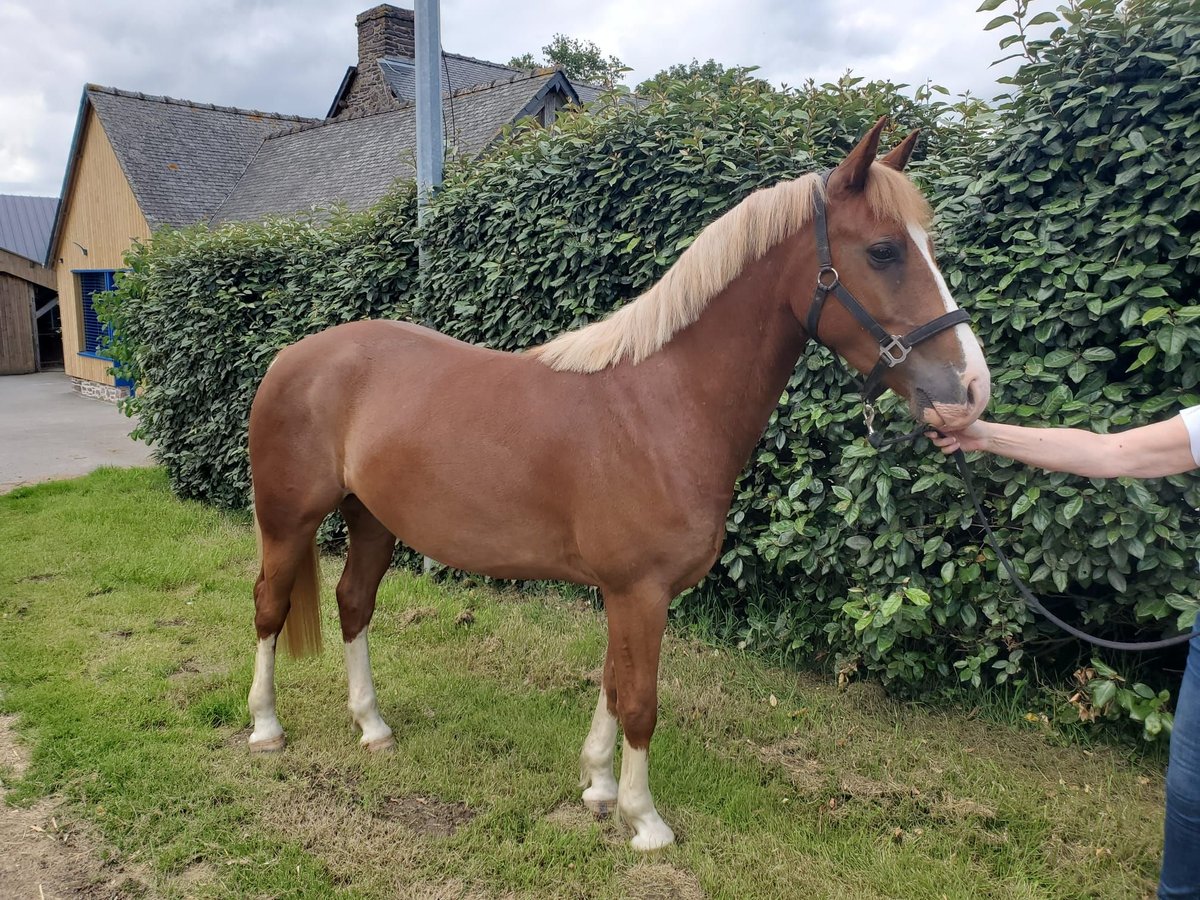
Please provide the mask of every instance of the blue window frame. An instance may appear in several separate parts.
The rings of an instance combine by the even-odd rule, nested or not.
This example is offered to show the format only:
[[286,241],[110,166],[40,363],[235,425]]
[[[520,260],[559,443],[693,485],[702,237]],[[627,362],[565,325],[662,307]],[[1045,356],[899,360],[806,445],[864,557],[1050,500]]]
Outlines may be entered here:
[[105,359],[110,358],[104,353],[105,340],[111,336],[111,328],[98,320],[93,304],[93,298],[95,294],[113,290],[115,284],[114,271],[108,270],[81,270],[76,272],[79,279],[81,291],[83,338],[80,354]]

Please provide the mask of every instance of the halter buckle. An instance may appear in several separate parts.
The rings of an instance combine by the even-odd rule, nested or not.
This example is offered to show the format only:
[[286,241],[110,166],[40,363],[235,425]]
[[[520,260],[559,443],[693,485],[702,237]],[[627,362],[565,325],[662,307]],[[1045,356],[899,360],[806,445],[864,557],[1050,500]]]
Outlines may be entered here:
[[890,340],[885,344],[881,344],[880,353],[881,360],[890,368],[897,366],[906,360],[912,348],[906,344],[901,336],[892,335]]
[[876,411],[873,401],[865,401],[863,404],[863,418],[869,435],[873,435],[875,431],[873,427]]
[[[825,266],[818,270],[816,281],[818,289],[827,292],[832,291],[838,284],[840,280],[839,274],[834,266]],[[827,274],[831,275],[832,280],[827,283],[824,278]]]

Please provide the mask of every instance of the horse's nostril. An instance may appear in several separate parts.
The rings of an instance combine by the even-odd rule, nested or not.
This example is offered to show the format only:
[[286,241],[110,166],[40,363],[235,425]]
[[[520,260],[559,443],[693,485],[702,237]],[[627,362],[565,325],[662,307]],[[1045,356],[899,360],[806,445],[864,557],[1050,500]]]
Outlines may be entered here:
[[967,401],[970,406],[974,406],[976,402],[975,380],[973,379],[967,386],[966,391]]

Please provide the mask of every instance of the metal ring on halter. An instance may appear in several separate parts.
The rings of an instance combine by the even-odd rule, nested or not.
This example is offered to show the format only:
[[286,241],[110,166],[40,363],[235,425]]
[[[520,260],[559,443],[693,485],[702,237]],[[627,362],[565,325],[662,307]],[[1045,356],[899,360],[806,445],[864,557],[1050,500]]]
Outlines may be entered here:
[[913,348],[906,344],[901,336],[892,335],[890,341],[886,344],[881,345],[880,352],[881,360],[889,367],[894,367],[904,362]]
[[[819,289],[827,292],[832,290],[838,285],[840,278],[836,268],[828,266],[820,269],[817,274],[817,285]],[[827,283],[823,280],[823,276],[827,273],[832,273],[832,281]]]

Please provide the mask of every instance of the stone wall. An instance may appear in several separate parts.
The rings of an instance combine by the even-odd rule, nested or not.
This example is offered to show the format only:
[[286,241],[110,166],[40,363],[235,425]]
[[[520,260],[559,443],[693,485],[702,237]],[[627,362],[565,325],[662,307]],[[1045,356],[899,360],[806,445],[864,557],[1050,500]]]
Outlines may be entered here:
[[129,396],[129,389],[111,384],[105,384],[79,378],[72,377],[70,380],[74,391],[85,397],[115,403]]
[[378,59],[402,57],[412,59],[415,52],[415,22],[413,10],[382,4],[359,14],[356,19],[358,34],[358,64],[353,83],[336,117],[392,109],[397,105],[383,77],[378,64]]

